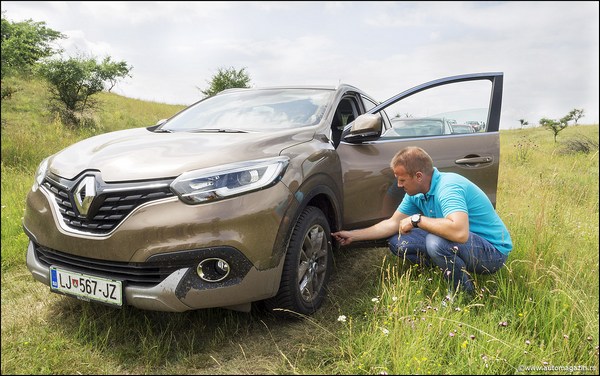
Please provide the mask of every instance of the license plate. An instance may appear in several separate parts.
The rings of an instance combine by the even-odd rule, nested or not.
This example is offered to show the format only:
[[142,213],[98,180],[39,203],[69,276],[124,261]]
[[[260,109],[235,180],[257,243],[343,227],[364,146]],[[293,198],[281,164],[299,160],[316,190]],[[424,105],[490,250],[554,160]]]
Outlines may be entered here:
[[111,305],[122,306],[122,281],[95,276],[88,275],[70,271],[62,270],[52,266],[50,269],[51,290],[56,292],[74,296],[82,300],[89,301],[91,300]]

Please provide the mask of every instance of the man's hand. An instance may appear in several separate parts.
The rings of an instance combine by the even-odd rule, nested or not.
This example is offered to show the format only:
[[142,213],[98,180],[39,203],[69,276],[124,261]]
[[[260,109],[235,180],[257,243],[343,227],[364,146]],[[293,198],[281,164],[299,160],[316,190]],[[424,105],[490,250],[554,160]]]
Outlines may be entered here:
[[410,216],[404,218],[400,221],[399,230],[399,234],[408,234],[414,228],[412,224]]
[[351,235],[351,231],[339,231],[331,234],[336,241],[341,245],[343,246],[351,244],[353,240]]

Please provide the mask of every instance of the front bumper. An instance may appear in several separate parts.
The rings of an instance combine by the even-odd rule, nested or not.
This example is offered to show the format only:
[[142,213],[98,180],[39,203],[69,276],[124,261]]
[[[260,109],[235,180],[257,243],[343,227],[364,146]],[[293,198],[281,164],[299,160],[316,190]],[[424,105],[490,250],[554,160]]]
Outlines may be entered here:
[[[278,289],[282,265],[263,271],[259,271],[248,262],[239,251],[229,248],[227,253],[217,249],[205,249],[189,253],[196,255],[200,258],[219,256],[228,260],[236,272],[229,278],[221,282],[212,283],[201,280],[198,276],[194,266],[183,267],[172,267],[173,271],[157,284],[151,285],[144,283],[125,281],[123,293],[125,304],[144,310],[179,312],[197,309],[219,307],[245,311],[249,311],[251,302],[265,299],[274,295]],[[50,265],[56,265],[79,272],[115,278],[115,273],[109,274],[90,271],[91,267],[81,268],[75,268],[73,262],[61,265],[48,260],[60,260],[52,257],[48,259],[47,255],[39,251],[41,247],[30,241],[28,247],[26,260],[28,268],[36,280],[46,285],[50,285],[49,271]]]

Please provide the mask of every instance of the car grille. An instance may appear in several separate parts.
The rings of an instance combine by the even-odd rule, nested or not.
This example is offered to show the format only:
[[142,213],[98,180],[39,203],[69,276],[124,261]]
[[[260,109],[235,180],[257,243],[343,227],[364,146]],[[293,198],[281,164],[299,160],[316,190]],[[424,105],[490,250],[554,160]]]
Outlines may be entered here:
[[181,263],[167,265],[155,263],[134,263],[118,262],[87,258],[63,253],[55,250],[40,246],[35,244],[35,254],[39,261],[47,267],[52,265],[80,273],[122,280],[127,283],[149,287],[158,284],[175,271],[186,266]]
[[98,204],[94,205],[93,210],[86,216],[79,214],[75,206],[73,189],[79,181],[69,181],[62,179],[56,179],[61,182],[46,178],[42,185],[54,195],[57,206],[63,221],[68,228],[90,234],[101,235],[107,234],[111,231],[128,215],[136,208],[145,203],[174,196],[168,185],[153,187],[139,185],[139,189],[134,185],[123,188],[106,189],[112,187],[105,184],[94,199]]

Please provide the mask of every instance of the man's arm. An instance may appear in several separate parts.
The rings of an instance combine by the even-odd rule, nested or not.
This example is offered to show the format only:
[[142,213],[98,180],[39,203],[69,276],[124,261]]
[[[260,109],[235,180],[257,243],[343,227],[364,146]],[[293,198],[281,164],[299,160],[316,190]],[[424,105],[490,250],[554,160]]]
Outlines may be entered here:
[[348,245],[355,241],[374,240],[386,238],[398,233],[400,224],[403,219],[408,217],[406,215],[396,210],[391,217],[372,226],[366,228],[348,231],[339,231],[331,234],[338,243],[339,241],[340,245]]
[[[439,236],[453,242],[464,243],[468,240],[469,232],[469,221],[467,212],[457,211],[452,213],[451,213],[444,218],[433,218],[422,216],[418,227],[428,232]],[[400,224],[400,231],[403,233],[408,233],[414,228],[409,217],[402,220]]]

